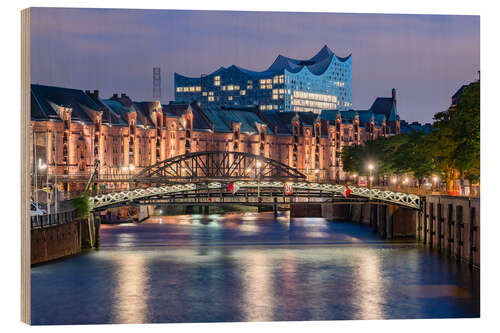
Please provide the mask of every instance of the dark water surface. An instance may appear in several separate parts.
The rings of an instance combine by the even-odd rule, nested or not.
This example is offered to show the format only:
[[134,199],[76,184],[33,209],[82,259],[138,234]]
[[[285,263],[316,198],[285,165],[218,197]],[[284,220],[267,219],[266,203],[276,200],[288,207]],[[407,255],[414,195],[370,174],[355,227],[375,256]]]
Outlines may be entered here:
[[479,317],[479,273],[441,257],[412,242],[383,242],[366,227],[346,222],[330,222],[320,218],[289,219],[281,216],[277,221],[268,212],[201,216],[197,215],[153,218],[145,223],[101,227],[101,249],[77,256],[34,267],[31,274],[32,324],[63,324],[176,322],[307,320]]

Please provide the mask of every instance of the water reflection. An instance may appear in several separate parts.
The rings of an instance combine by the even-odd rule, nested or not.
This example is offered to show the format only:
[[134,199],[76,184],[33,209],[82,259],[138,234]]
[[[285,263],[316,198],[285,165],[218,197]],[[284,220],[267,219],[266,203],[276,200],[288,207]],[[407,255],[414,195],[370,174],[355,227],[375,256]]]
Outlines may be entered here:
[[367,228],[352,223],[330,222],[323,219],[275,219],[271,213],[155,217],[141,224],[102,226],[101,250],[32,268],[32,322],[41,324],[243,321],[298,320],[477,317],[479,313],[479,274],[443,259],[412,243],[394,243],[382,241]]
[[384,311],[383,313],[382,305],[385,300],[383,293],[384,291],[384,279],[381,273],[380,261],[379,257],[374,250],[363,248],[356,252],[356,258],[358,262],[355,279],[356,283],[356,295],[355,299],[359,306],[359,312],[356,317],[360,319],[382,319],[386,318]]
[[121,323],[143,323],[147,322],[147,302],[148,297],[147,288],[149,278],[146,269],[146,257],[141,253],[134,253],[126,252],[118,259],[116,259],[117,269],[113,278],[117,280],[116,283],[117,287],[115,291],[114,299],[112,302],[116,319],[114,322]]
[[242,258],[241,264],[243,273],[242,274],[244,290],[244,297],[243,308],[245,321],[269,321],[273,319],[273,303],[271,285],[271,279],[269,259],[264,252],[257,251]]

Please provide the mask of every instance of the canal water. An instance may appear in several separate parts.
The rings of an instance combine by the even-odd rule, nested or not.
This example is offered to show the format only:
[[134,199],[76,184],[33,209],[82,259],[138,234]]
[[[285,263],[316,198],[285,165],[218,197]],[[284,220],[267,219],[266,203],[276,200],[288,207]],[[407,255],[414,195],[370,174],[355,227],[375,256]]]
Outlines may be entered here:
[[270,213],[240,213],[223,215],[154,217],[141,224],[103,225],[101,231],[101,248],[81,255],[33,267],[31,276],[32,324],[84,324],[109,323],[256,321],[429,318],[479,317],[479,273],[429,251],[422,246],[408,241],[392,242],[382,241],[366,227],[347,222],[329,222],[321,218],[298,218],[290,220],[285,215],[275,219]]

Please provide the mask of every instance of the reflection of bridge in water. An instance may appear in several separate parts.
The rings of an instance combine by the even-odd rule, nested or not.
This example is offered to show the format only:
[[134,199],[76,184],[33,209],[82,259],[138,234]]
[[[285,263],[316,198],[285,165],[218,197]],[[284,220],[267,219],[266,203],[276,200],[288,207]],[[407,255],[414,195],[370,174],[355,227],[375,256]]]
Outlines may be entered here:
[[[247,153],[211,151],[184,154],[162,161],[143,170],[130,179],[130,184],[134,189],[94,196],[90,198],[93,210],[98,210],[125,205],[169,204],[176,205],[200,205],[207,206],[214,205],[237,204],[264,206],[288,205],[301,202],[345,204],[376,202],[416,209],[420,209],[420,197],[411,194],[350,186],[351,191],[349,198],[344,197],[345,185],[304,182],[306,177],[300,172],[278,161]],[[233,182],[238,191],[234,194],[228,189],[228,185]],[[292,191],[286,190],[285,185],[291,186]]]

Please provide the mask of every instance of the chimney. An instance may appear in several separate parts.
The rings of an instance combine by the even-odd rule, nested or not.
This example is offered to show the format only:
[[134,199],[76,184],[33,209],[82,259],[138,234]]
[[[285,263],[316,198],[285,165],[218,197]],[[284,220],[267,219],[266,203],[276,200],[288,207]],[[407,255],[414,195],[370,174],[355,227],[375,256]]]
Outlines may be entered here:
[[392,88],[392,98],[395,104],[396,104],[396,89],[394,88]]
[[96,98],[99,98],[99,90],[94,90],[93,92],[93,96]]
[[114,93],[112,97],[113,98],[118,98],[118,94],[116,93]]
[[85,94],[88,95],[90,95],[90,90],[85,90]]
[[126,94],[125,93],[121,93],[121,98],[125,98],[126,96]]

